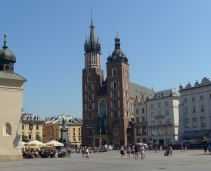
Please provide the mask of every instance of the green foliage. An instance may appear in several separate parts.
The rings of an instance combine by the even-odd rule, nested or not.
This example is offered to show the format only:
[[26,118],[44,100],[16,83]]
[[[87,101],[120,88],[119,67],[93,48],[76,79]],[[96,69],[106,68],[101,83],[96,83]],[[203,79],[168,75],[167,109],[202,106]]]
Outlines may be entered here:
[[22,135],[22,141],[27,143],[27,142],[31,141],[27,138],[29,137],[25,135]]
[[42,141],[41,137],[38,135],[36,135],[36,140],[38,141]]

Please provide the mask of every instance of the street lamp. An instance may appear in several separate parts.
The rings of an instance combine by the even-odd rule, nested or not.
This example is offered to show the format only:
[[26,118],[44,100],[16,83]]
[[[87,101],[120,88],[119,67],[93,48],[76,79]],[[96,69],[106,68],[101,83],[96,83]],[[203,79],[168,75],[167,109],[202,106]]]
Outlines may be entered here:
[[33,128],[33,122],[31,121],[29,125],[29,128],[32,132]]

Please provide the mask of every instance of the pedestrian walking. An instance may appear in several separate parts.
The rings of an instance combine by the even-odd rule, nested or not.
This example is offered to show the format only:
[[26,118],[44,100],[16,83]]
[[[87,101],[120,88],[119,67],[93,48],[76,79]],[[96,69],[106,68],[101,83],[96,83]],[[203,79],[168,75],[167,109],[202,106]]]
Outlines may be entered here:
[[204,154],[207,154],[207,144],[204,144]]
[[158,153],[158,147],[156,143],[155,146],[155,153]]
[[142,145],[140,149],[141,159],[141,160],[145,159],[145,149],[143,145]]
[[124,158],[125,152],[124,147],[122,145],[120,149],[121,159]]
[[127,151],[126,149],[127,153],[127,157],[130,158],[131,150],[130,146],[127,146]]
[[135,147],[133,146],[131,151],[132,157],[133,159],[135,155]]
[[209,144],[207,148],[210,155],[211,149],[211,145]]
[[138,150],[138,145],[136,145],[135,148],[135,158],[137,161],[138,157],[138,153],[139,149]]

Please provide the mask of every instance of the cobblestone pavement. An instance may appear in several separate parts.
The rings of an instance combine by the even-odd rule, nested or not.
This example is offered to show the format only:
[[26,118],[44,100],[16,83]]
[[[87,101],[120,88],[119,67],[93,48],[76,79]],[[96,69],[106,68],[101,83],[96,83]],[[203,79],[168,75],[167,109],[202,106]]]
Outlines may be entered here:
[[190,150],[186,152],[182,152],[178,150],[173,151],[173,156],[164,156],[164,150],[158,153],[154,153],[154,151],[147,151],[145,160],[126,159],[128,158],[121,159],[120,156],[119,151],[113,151],[98,153],[90,153],[90,159],[86,159],[80,154],[74,153],[71,158],[55,158],[33,159],[25,159],[20,162],[8,162],[0,163],[0,171],[137,171],[141,170],[154,171],[164,170],[169,171],[176,171],[180,170],[185,171],[206,171],[210,170],[211,166],[211,155],[204,155],[202,150]]

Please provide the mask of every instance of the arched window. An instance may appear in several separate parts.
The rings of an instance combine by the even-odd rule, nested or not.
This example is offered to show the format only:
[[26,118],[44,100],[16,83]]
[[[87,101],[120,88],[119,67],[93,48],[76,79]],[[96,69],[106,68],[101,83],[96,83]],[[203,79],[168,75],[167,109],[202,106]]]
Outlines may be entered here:
[[91,104],[88,104],[88,110],[90,111],[92,109]]
[[115,80],[113,83],[113,88],[117,88],[117,84]]
[[88,101],[91,101],[91,94],[88,94]]
[[114,114],[115,119],[116,118],[118,117],[118,116],[116,112]]
[[91,87],[92,86],[88,85],[88,91],[91,91]]
[[106,103],[104,99],[100,100],[99,104],[99,108],[98,115],[106,116],[107,115],[106,112]]
[[91,80],[89,74],[87,77],[87,82],[90,82]]
[[96,54],[94,54],[94,64],[96,64]]
[[107,113],[106,108],[107,108],[106,105],[107,107],[106,102],[104,99],[101,99],[98,104],[98,115],[105,116],[107,116],[107,114],[106,111]]
[[3,135],[6,136],[11,135],[12,131],[11,129],[11,125],[8,123],[6,123],[4,127],[4,130]]
[[116,69],[114,67],[112,70],[112,76],[116,76]]

